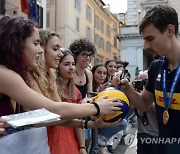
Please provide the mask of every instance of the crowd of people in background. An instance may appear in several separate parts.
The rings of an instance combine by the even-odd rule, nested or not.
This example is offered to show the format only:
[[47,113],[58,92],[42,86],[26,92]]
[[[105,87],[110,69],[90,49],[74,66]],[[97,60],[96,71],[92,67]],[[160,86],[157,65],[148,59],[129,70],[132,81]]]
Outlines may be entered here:
[[[87,120],[81,119],[93,116],[105,115],[119,109],[119,103],[116,98],[108,99],[101,97],[94,102],[93,103],[93,98],[88,98],[82,99],[82,95],[75,86],[74,76],[75,72],[75,61],[70,51],[67,53],[61,49],[61,37],[56,33],[45,31],[39,31],[33,21],[19,17],[13,17],[5,16],[0,21],[0,58],[0,62],[1,66],[0,70],[2,74],[0,82],[0,91],[1,95],[0,100],[0,114],[1,116],[19,113],[39,108],[45,108],[50,111],[60,115],[63,122],[59,121],[51,126],[31,129],[29,128],[24,128],[23,134],[17,129],[9,128],[4,119],[0,118],[1,134],[2,138],[1,139],[1,150],[5,153],[11,153],[12,151],[8,150],[9,146],[14,148],[12,153],[19,153],[19,151],[26,153],[72,153],[76,153],[86,153],[86,149],[82,129],[87,128],[94,128],[109,127],[118,125],[121,122],[105,123],[101,117],[96,120]],[[87,55],[84,50],[77,58],[79,57],[81,66],[85,59],[90,58],[95,54]],[[28,146],[32,141],[27,140],[27,142],[23,140],[18,144],[16,138],[28,138],[30,135],[33,140],[29,149]],[[16,144],[16,146],[10,145],[7,146],[8,138],[11,138],[11,144]],[[85,40],[85,50],[88,43],[91,45],[91,43]],[[57,125],[75,128],[65,128]],[[89,75],[88,75],[87,79],[91,82]],[[39,139],[43,139],[43,141],[39,141]],[[72,145],[72,149],[68,147]],[[80,80],[80,85],[83,85]]]
[[[19,129],[11,128],[7,123],[8,119],[4,119],[0,117],[0,151],[7,154],[14,153],[21,153],[66,154],[79,154],[96,153],[103,154],[105,146],[110,153],[114,153],[113,144],[115,134],[125,129],[128,123],[127,118],[113,122],[105,122],[101,115],[112,114],[113,111],[119,111],[121,105],[116,98],[108,99],[105,97],[100,97],[94,103],[94,97],[100,92],[109,87],[115,87],[124,92],[130,100],[131,111],[133,115],[137,116],[138,132],[137,137],[138,141],[137,148],[137,153],[142,154],[146,153],[153,154],[157,153],[170,154],[178,152],[179,145],[178,140],[172,144],[147,144],[141,141],[146,138],[176,138],[180,136],[179,130],[180,126],[178,122],[179,114],[179,107],[175,105],[180,103],[178,88],[180,84],[177,83],[180,77],[180,45],[178,36],[178,19],[176,11],[172,8],[167,6],[157,6],[149,10],[143,19],[140,25],[140,31],[145,41],[144,45],[145,49],[152,50],[154,57],[161,57],[153,61],[148,71],[141,71],[133,82],[127,67],[129,63],[125,61],[121,61],[109,60],[104,63],[92,65],[92,61],[96,53],[95,45],[91,42],[84,38],[76,40],[70,44],[67,49],[61,47],[61,37],[58,33],[45,30],[38,31],[36,24],[33,21],[19,17],[13,17],[5,16],[0,19],[0,106],[0,116],[15,114],[40,108],[44,108],[54,113],[61,115],[61,121],[42,126],[41,128],[34,128],[26,127]],[[172,104],[172,100],[177,101],[176,104]],[[161,102],[160,97],[163,98]]]

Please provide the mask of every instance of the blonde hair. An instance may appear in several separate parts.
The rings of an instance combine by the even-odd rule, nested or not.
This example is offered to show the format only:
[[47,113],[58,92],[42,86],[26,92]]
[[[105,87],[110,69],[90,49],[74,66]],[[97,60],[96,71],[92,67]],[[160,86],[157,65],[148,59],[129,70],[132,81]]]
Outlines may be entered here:
[[46,96],[48,98],[53,100],[57,89],[56,82],[56,78],[55,69],[50,68],[48,71],[45,65],[45,58],[46,46],[48,42],[53,36],[57,36],[59,39],[60,37],[57,33],[46,31],[48,30],[43,30],[39,32],[40,38],[40,44],[43,49],[44,49],[44,53],[40,55],[39,59],[38,60],[38,65],[37,74],[38,75],[34,76],[36,81],[38,84],[40,89],[44,96]]
[[[75,84],[73,78],[69,80],[68,84],[67,85],[66,87],[63,83],[63,80],[59,71],[59,67],[58,66],[57,77],[57,83],[58,93],[61,99],[69,99],[67,98],[74,100],[76,100],[77,99],[75,91]],[[64,58],[68,55],[72,55],[71,51],[67,49],[63,50],[62,49],[63,57],[61,59],[59,65],[62,61],[63,59]]]

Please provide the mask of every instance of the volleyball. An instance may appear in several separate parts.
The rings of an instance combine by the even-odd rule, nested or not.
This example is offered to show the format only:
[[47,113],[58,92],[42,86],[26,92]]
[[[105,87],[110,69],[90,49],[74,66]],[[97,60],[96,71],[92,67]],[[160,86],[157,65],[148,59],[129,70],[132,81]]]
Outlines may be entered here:
[[114,122],[120,119],[120,118],[123,119],[124,119],[129,111],[129,101],[127,97],[122,91],[118,89],[113,87],[110,87],[105,89],[97,95],[96,100],[98,97],[105,96],[106,94],[107,98],[116,98],[120,101],[119,102],[123,104],[123,106],[120,106],[121,110],[119,111],[114,111],[114,114],[111,114],[105,115],[104,120],[106,122]]

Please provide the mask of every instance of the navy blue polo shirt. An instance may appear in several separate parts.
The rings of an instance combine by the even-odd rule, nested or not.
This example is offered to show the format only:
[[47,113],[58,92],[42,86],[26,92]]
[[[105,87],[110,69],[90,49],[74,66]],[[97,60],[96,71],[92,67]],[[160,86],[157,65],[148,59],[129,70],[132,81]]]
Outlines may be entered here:
[[167,68],[168,64],[168,63],[167,59],[163,57],[163,58],[158,59],[153,61],[149,69],[148,74],[148,82],[146,85],[146,90],[154,94],[155,103],[156,105],[156,111],[158,124],[159,130],[159,137],[162,138],[174,138],[179,139],[179,143],[174,147],[175,146],[169,146],[165,148],[165,152],[169,154],[173,152],[173,154],[177,152],[177,146],[180,152],[180,79],[178,82],[174,91],[173,98],[168,111],[169,113],[169,120],[166,126],[163,122],[163,113],[165,109],[164,106],[164,102],[162,86],[162,75],[163,69],[166,69],[167,75],[166,74],[167,83],[166,81],[167,92],[169,92],[177,69],[171,71]]
[[164,107],[163,91],[162,88],[162,69],[166,69],[167,71],[167,83],[166,81],[167,88],[167,92],[169,92],[176,72],[176,69],[172,71],[170,71],[167,67],[167,61],[165,58],[161,58],[157,60],[155,60],[153,61],[148,72],[149,79],[147,84],[145,88],[149,91],[153,93],[155,98],[156,106],[157,118],[159,126],[159,131],[160,129],[159,135],[162,137],[180,137],[180,79],[178,82],[175,89],[173,96],[173,98],[168,111],[169,111],[169,121],[166,125],[164,124],[163,123],[163,112],[165,108]]

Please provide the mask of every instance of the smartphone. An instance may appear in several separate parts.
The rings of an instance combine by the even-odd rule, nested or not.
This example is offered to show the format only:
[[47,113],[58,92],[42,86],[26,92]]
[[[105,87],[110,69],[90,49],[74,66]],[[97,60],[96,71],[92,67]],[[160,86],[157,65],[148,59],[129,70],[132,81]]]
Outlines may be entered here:
[[124,79],[127,75],[128,74],[128,70],[124,69],[126,70],[122,70],[122,73],[120,77],[120,80]]
[[[123,78],[127,77],[128,74],[128,70],[124,69],[126,70],[122,70],[122,74],[120,76],[120,80],[125,79]],[[119,86],[122,86],[122,83],[120,83]]]

